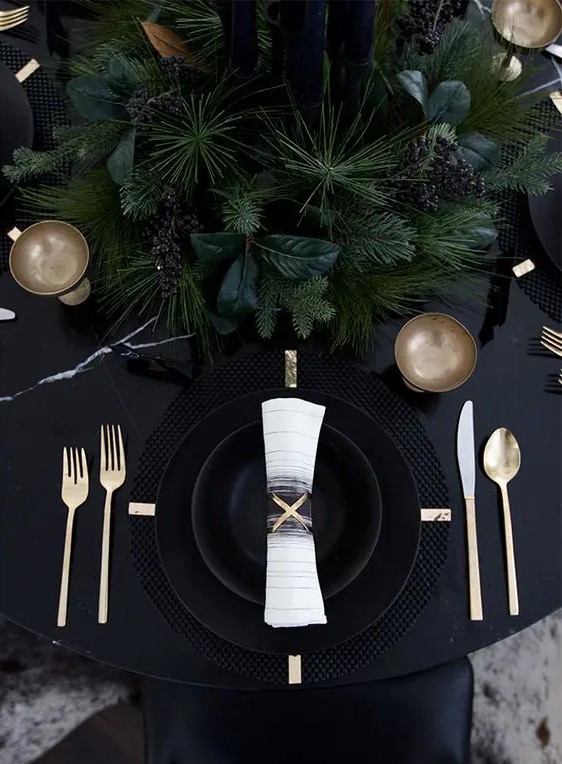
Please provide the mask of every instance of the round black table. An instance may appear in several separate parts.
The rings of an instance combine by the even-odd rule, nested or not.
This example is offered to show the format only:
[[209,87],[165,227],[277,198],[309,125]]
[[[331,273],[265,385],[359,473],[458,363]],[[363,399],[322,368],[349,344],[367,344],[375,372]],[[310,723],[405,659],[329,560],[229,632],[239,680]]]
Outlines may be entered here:
[[[179,390],[175,384],[130,374],[123,360],[105,350],[110,339],[93,301],[83,308],[66,309],[55,300],[35,297],[18,288],[8,272],[0,276],[0,306],[16,310],[18,321],[0,324],[0,612],[11,620],[55,642],[112,665],[143,675],[212,686],[257,687],[258,683],[221,670],[198,655],[167,624],[145,595],[131,557],[127,508],[131,484],[145,441]],[[511,280],[510,264],[503,262],[492,304],[486,308],[486,288],[472,307],[451,310],[479,339],[479,360],[474,376],[461,388],[441,396],[413,394],[402,385],[393,363],[393,341],[401,322],[394,321],[378,327],[375,347],[365,362],[415,407],[438,451],[450,490],[453,514],[448,561],[431,601],[415,625],[392,649],[367,668],[329,684],[349,684],[418,671],[468,653],[513,634],[562,606],[561,564],[560,397],[544,389],[549,376],[559,371],[561,360],[534,350],[545,316]],[[476,497],[484,621],[470,622],[468,612],[465,518],[455,451],[457,417],[464,400],[474,400],[477,449],[497,426],[506,425],[516,434],[522,450],[522,469],[510,486],[521,612],[517,618],[508,615],[500,510],[496,488],[478,468]],[[110,619],[106,625],[97,625],[99,562],[104,494],[97,477],[100,423],[119,422],[127,433],[128,482],[116,495],[113,534]],[[88,504],[77,511],[67,628],[57,629],[56,618],[66,511],[60,499],[62,447],[77,443],[96,456]],[[192,350],[188,339],[143,350],[183,358]],[[147,328],[130,341],[139,344],[159,342],[163,337]],[[110,341],[122,339],[135,325],[122,328]],[[448,309],[438,303],[426,309]]]

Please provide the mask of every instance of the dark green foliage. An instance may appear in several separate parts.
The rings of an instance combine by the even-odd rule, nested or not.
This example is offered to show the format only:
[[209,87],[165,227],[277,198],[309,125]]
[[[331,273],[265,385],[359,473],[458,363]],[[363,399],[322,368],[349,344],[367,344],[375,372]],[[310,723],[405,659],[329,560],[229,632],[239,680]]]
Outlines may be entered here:
[[562,153],[549,154],[547,150],[548,136],[541,132],[537,132],[533,135],[530,135],[526,141],[516,146],[512,146],[510,151],[505,153],[498,167],[490,170],[484,174],[486,185],[490,191],[517,191],[534,195],[540,195],[548,192],[552,187],[550,181],[553,175],[562,173]]
[[326,297],[329,289],[329,281],[325,278],[316,278],[303,282],[288,282],[277,275],[273,272],[266,270],[262,276],[258,306],[256,316],[256,322],[260,335],[267,338],[272,336],[276,325],[278,310],[282,309],[291,313],[293,326],[297,335],[302,338],[309,336],[315,326],[330,323],[335,315],[334,308]]

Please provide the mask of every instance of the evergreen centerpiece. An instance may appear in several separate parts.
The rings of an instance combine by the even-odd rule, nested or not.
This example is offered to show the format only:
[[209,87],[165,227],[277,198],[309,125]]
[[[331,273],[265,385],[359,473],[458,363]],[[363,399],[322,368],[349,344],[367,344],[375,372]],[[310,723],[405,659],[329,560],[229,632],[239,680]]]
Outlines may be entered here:
[[[145,0],[122,0],[118,3],[92,5],[99,14],[99,41],[69,65],[68,98],[81,121],[56,127],[57,148],[43,153],[20,148],[5,171],[37,213],[65,220],[81,229],[93,248],[106,306],[118,318],[159,309],[172,330],[194,331],[204,348],[252,317],[262,337],[272,336],[280,310],[290,312],[296,333],[303,338],[324,325],[337,345],[364,348],[371,338],[373,322],[407,310],[416,302],[447,290],[455,282],[465,283],[486,264],[485,249],[496,236],[498,191],[547,192],[550,174],[562,171],[562,156],[546,156],[546,141],[534,99],[520,97],[521,81],[501,82],[493,74],[494,39],[490,28],[457,19],[457,0],[349,0],[309,0],[164,0],[155,8]],[[28,187],[37,176],[59,172],[63,185]]]

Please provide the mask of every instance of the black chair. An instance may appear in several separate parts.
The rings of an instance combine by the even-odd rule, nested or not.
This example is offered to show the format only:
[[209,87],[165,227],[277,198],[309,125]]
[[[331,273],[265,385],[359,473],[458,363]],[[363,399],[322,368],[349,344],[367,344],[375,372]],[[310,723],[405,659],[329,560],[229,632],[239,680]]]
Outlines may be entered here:
[[464,764],[468,762],[472,710],[473,676],[470,662],[465,658],[424,672],[396,679],[338,688],[252,691],[220,690],[149,680],[143,686],[147,764]]

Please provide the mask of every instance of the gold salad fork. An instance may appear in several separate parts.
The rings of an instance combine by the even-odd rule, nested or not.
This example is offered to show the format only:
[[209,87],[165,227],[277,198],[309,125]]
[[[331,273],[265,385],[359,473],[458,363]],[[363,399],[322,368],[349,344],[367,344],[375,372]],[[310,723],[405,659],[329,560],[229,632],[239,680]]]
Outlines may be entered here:
[[22,24],[27,20],[29,9],[29,5],[11,10],[0,11],[0,32],[6,31]]

